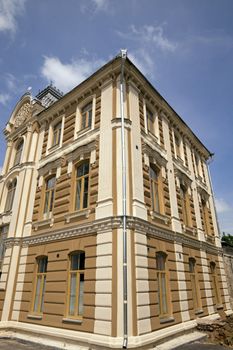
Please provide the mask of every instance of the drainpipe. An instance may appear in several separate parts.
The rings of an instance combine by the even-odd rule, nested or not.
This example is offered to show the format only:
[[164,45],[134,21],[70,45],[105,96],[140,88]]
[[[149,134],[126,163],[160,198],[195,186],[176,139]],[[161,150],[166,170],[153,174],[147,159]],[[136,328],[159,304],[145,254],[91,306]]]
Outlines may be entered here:
[[122,155],[122,204],[123,210],[122,214],[123,224],[123,325],[124,327],[123,348],[127,349],[128,343],[128,310],[127,275],[127,242],[126,219],[126,166],[125,143],[125,138],[124,115],[124,66],[127,55],[127,50],[121,50],[120,56],[121,58],[121,65],[120,88],[120,102],[121,124],[121,133]]

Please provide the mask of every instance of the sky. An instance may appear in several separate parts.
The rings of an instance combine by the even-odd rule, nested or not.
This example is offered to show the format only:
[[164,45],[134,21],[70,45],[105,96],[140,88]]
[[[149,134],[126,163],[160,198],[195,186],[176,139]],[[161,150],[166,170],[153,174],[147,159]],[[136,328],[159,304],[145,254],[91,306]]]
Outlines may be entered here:
[[[189,126],[210,151],[215,154],[210,166],[218,216],[221,232],[233,234],[233,183],[232,179],[233,167],[233,23],[233,0],[39,0],[0,0],[0,129],[3,130],[18,100],[29,88],[34,96],[51,82],[59,89],[65,93],[78,84],[105,63],[117,55],[122,48],[127,48],[129,57]],[[3,133],[0,133],[0,165],[3,164],[6,144]]]

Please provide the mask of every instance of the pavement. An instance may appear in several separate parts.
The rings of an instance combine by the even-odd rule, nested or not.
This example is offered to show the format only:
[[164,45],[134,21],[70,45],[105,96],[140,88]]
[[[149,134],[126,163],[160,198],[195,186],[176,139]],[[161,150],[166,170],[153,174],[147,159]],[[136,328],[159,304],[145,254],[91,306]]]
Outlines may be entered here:
[[[14,339],[0,338],[0,350],[54,350],[58,350],[58,348],[42,345],[37,343],[33,343],[26,341]],[[180,346],[169,344],[171,345],[167,347],[163,346],[158,346],[153,349],[156,349],[161,350],[166,348],[167,350],[169,349],[182,350],[223,350],[230,349],[232,350],[232,348],[219,345],[203,343],[198,341],[192,343],[184,344]]]
[[0,338],[0,350],[43,350],[58,350],[57,348],[43,345],[42,344],[34,343],[33,343],[26,341],[15,339]]

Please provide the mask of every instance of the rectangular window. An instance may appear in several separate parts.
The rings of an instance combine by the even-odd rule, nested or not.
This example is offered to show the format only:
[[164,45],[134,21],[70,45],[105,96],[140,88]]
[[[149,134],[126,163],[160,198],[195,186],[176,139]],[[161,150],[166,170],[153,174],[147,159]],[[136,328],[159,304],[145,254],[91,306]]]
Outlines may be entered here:
[[90,128],[92,123],[92,102],[90,102],[81,109],[81,129]]
[[88,207],[88,203],[89,185],[89,161],[86,161],[76,168],[76,186],[75,205],[75,210],[80,210],[84,209]]
[[53,209],[54,201],[55,185],[56,181],[56,177],[54,176],[46,180],[45,187],[44,207],[44,218],[49,217],[50,213],[52,213]]
[[193,258],[189,258],[189,268],[191,285],[192,291],[194,308],[196,311],[201,309],[201,302],[200,297],[199,286],[197,277],[196,273],[196,260]]
[[189,226],[189,221],[190,223],[189,217],[188,200],[188,194],[187,189],[182,186],[180,186],[180,195],[182,210],[182,216],[184,225]]
[[212,284],[213,292],[215,298],[216,304],[217,306],[222,304],[221,298],[220,296],[220,292],[218,284],[216,269],[216,265],[215,262],[211,262],[210,264],[210,268],[212,280]]
[[168,316],[169,311],[168,308],[168,302],[167,285],[167,281],[166,260],[166,254],[162,252],[158,252],[156,255],[157,278],[158,282],[158,298],[159,310],[160,316],[165,317],[163,316]]
[[181,159],[181,153],[180,149],[181,145],[180,144],[180,138],[176,135],[173,137],[175,138],[175,142],[176,156]]
[[146,107],[146,114],[147,126],[148,132],[153,133],[151,134],[155,135],[155,118],[153,113]]
[[44,297],[46,281],[47,267],[47,257],[42,257],[37,259],[37,265],[36,280],[34,292],[33,303],[33,312],[39,314],[43,313]]
[[151,165],[150,170],[150,183],[151,189],[152,207],[153,211],[160,213],[160,208],[159,189],[159,171],[153,167]]
[[82,251],[78,251],[80,252],[70,254],[69,269],[69,281],[68,286],[69,284],[68,295],[68,316],[72,318],[78,318],[82,317],[83,313],[83,307],[84,285],[84,280],[85,258],[85,253]]
[[9,228],[9,225],[5,225],[0,227],[0,275],[1,277],[2,265],[3,260],[5,253],[5,240],[7,237],[8,232]]
[[52,145],[51,147],[53,147],[60,144],[61,136],[62,122],[60,122],[56,124],[53,128]]

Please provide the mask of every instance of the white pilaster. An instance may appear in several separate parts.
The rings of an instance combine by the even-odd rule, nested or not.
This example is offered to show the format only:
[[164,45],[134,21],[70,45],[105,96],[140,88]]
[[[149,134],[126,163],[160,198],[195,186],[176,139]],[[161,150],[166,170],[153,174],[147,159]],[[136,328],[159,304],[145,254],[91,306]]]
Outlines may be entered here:
[[13,144],[11,140],[10,139],[7,143],[6,155],[5,158],[2,170],[2,175],[5,175],[8,170],[8,166],[9,164],[12,151],[12,146]]
[[129,98],[130,118],[132,122],[131,135],[132,135],[131,142],[131,148],[130,153],[131,151],[132,167],[132,188],[133,204],[132,202],[133,210],[133,216],[139,217],[145,220],[147,219],[147,213],[144,202],[143,176],[142,165],[142,159],[141,140],[140,127],[139,102],[138,91],[133,86],[129,85]]
[[182,322],[189,321],[190,319],[188,301],[187,288],[186,283],[186,279],[184,265],[183,249],[182,244],[178,243],[175,243],[174,245],[176,257],[176,266],[178,282],[179,296],[179,298],[181,313]]
[[102,87],[101,96],[101,108],[100,131],[100,138],[99,165],[99,178],[98,195],[98,199],[96,211],[96,219],[105,217],[112,216],[113,212],[112,184],[112,127],[111,123],[112,117],[112,96],[113,90],[112,81],[110,81]]

